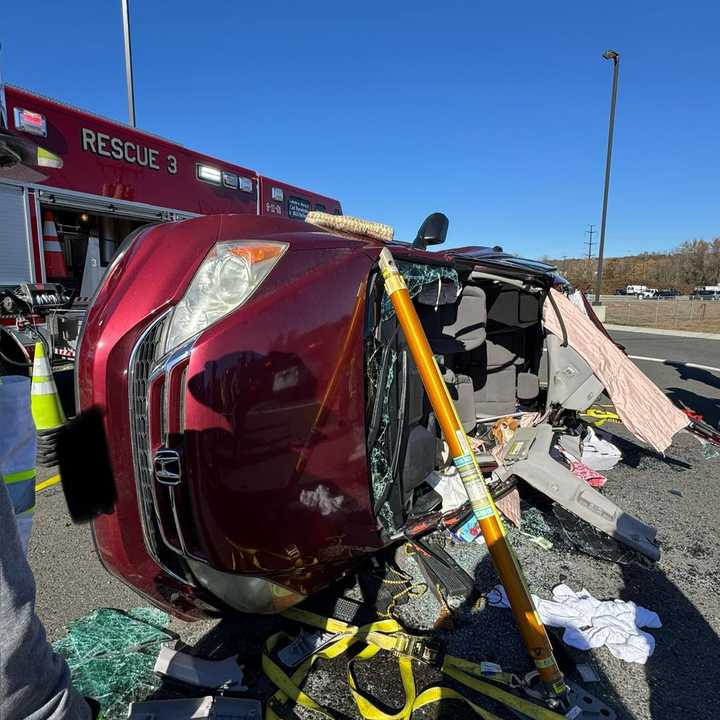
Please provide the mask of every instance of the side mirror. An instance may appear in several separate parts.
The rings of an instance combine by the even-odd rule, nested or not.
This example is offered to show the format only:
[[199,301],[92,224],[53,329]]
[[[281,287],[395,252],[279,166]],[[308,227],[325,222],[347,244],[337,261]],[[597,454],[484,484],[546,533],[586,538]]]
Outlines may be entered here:
[[413,247],[418,249],[425,250],[428,245],[436,245],[444,243],[446,239],[449,223],[447,216],[439,211],[428,216],[422,224],[413,243]]
[[18,164],[33,165],[37,165],[37,158],[38,146],[31,140],[24,138],[15,136],[1,129],[0,130],[0,167],[7,168],[12,167]]

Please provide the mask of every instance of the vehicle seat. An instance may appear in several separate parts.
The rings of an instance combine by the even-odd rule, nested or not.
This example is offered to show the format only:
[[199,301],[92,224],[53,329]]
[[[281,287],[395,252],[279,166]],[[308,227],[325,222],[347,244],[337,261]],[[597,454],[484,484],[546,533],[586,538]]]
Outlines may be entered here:
[[[475,410],[478,417],[491,417],[508,414],[515,412],[517,403],[517,375],[518,365],[522,364],[524,359],[521,355],[511,352],[503,345],[498,342],[488,341],[481,349],[473,378],[474,384],[474,398]],[[513,335],[509,335],[505,340],[511,339]]]
[[457,373],[445,365],[446,360],[453,366],[453,355],[472,351],[482,346],[486,338],[486,324],[487,318],[485,293],[481,288],[467,285],[462,291],[457,302],[435,306],[418,304],[418,312],[432,350],[435,354],[443,356],[439,362],[446,383],[464,428],[468,432],[472,431],[476,425],[472,378],[465,374]]
[[466,432],[473,431],[477,423],[473,387],[473,382],[470,376],[461,374],[457,374],[448,368],[441,368],[443,371],[443,377],[450,393],[451,398],[455,404],[458,415]]
[[507,287],[488,299],[487,338],[485,344],[472,355],[475,406],[477,417],[492,417],[516,412],[518,402],[529,403],[536,399],[539,392],[539,386],[536,375],[529,371],[533,364],[528,357],[528,333],[533,333],[539,321],[540,306],[537,296]]
[[485,292],[481,288],[467,285],[462,291],[456,302],[437,305],[418,304],[418,313],[432,350],[437,354],[446,355],[471,351],[485,343],[487,317]]

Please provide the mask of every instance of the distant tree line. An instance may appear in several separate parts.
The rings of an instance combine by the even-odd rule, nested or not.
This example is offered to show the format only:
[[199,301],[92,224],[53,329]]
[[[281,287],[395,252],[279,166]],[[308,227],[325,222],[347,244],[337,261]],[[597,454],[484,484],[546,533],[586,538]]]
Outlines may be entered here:
[[[618,288],[633,284],[644,285],[655,288],[675,288],[686,294],[697,286],[712,285],[720,285],[720,236],[710,241],[700,240],[686,241],[670,252],[664,253],[645,253],[620,257],[605,257],[602,292],[611,294]],[[559,272],[579,288],[594,287],[597,264],[597,258],[543,259],[557,266]]]

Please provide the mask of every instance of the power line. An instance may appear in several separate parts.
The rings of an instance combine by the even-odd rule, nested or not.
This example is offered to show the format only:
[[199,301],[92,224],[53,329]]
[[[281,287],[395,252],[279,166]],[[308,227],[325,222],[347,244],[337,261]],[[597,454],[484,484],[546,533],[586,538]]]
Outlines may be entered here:
[[593,243],[594,245],[593,236],[596,232],[594,229],[594,225],[590,224],[589,227],[591,229],[584,231],[590,238],[583,243],[588,247],[587,256],[588,260],[592,260],[593,254]]

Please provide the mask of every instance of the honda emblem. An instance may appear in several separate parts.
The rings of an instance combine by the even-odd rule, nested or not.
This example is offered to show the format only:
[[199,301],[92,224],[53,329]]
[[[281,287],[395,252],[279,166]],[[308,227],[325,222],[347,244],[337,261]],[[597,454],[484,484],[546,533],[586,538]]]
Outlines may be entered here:
[[176,485],[180,483],[181,479],[181,462],[179,452],[169,449],[160,449],[155,453],[154,464],[154,474],[155,478],[159,483],[167,485]]

